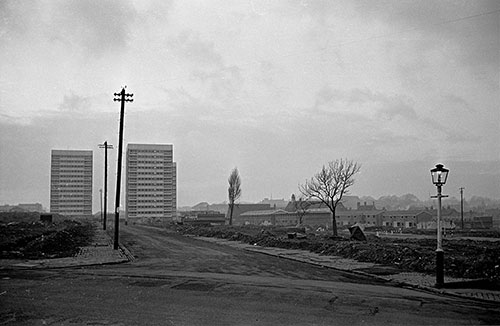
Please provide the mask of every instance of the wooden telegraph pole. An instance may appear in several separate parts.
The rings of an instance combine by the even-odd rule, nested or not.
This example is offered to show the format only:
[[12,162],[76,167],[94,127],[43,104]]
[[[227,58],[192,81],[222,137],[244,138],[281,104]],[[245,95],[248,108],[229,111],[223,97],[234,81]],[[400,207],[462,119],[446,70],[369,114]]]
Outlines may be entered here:
[[99,148],[104,148],[105,157],[104,170],[104,205],[103,230],[106,230],[107,216],[107,171],[108,167],[107,156],[107,150],[109,149],[113,149],[113,145],[109,144],[109,146],[106,140],[103,144],[98,144]]
[[461,203],[461,227],[463,231],[464,229],[464,214],[463,216],[464,209],[464,205],[463,190],[465,189],[464,187],[460,187]]
[[125,102],[133,102],[132,98],[133,94],[126,94],[125,91],[125,86],[120,93],[114,93],[114,101],[121,101],[120,121],[119,134],[118,155],[117,178],[116,194],[115,209],[115,218],[114,241],[114,250],[118,250],[119,244],[118,237],[119,239],[119,218],[120,196],[121,173],[122,161],[122,154],[123,132],[124,120]]

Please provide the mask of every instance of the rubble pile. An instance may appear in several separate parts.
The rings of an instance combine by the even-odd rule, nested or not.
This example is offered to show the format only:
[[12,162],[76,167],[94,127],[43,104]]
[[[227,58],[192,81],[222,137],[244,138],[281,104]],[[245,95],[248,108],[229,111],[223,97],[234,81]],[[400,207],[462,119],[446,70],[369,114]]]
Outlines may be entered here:
[[[351,241],[347,238],[339,237],[320,236],[312,234],[299,238],[290,238],[281,232],[277,232],[271,228],[243,227],[232,227],[226,226],[210,227],[176,226],[177,231],[184,234],[228,239],[263,246],[306,250],[325,255],[331,255],[354,259],[365,262],[370,262],[397,267],[403,271],[428,273],[435,274],[436,244],[436,239],[394,238],[380,238],[373,236],[369,236],[367,241]],[[500,242],[463,239],[446,239],[442,242],[445,253],[445,274],[450,277],[478,279],[483,278],[496,281],[500,280]]]
[[78,252],[79,248],[90,243],[94,233],[94,227],[89,223],[65,220],[67,221],[47,225],[39,222],[29,223],[25,222],[0,224],[0,254],[0,259],[17,259],[21,258],[30,259],[55,258],[74,256]]

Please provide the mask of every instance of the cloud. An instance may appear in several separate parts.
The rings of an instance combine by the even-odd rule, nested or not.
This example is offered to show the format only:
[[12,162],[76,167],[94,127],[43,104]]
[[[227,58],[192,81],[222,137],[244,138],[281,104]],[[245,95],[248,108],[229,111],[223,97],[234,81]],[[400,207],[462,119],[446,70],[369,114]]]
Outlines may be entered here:
[[229,67],[223,67],[210,71],[198,70],[193,72],[193,77],[207,84],[208,82],[211,98],[226,102],[230,101],[236,97],[240,90],[243,82],[243,78],[241,74],[240,69],[235,66],[231,66]]
[[385,105],[379,109],[379,115],[385,119],[391,120],[391,119],[399,117],[407,121],[414,121],[418,120],[417,114],[411,106],[400,99],[396,99],[396,100],[385,102]]
[[222,56],[216,49],[212,42],[203,40],[199,34],[190,30],[184,30],[175,37],[168,40],[166,46],[178,57],[188,64],[187,68],[190,72],[191,81],[195,82],[200,82],[202,88],[198,90],[197,94],[207,94],[207,98],[217,102],[225,102],[230,101],[236,97],[241,90],[244,80],[240,68],[234,65],[226,65]]
[[[2,141],[0,155],[3,159],[0,165],[0,179],[6,186],[0,188],[0,201],[16,203],[25,201],[30,202],[41,202],[47,208],[50,188],[50,150],[55,149],[96,149],[98,144],[108,137],[113,140],[115,132],[109,131],[109,127],[115,120],[104,115],[85,116],[70,114],[55,114],[50,116],[32,118],[32,123],[24,124],[12,123],[0,120],[0,137]],[[95,171],[96,176],[101,176],[100,169]],[[96,158],[100,165],[100,158]],[[95,181],[102,179],[96,177]],[[97,198],[93,201],[98,202]]]
[[21,117],[23,118],[13,116],[9,114],[0,113],[0,123],[4,123],[8,125],[27,125],[31,123],[31,118],[29,117]]
[[380,93],[376,93],[366,89],[350,89],[348,90],[334,89],[328,86],[321,89],[317,94],[313,110],[317,110],[327,112],[342,112],[348,115],[359,116],[362,118],[373,118],[385,120],[391,120],[399,117],[409,121],[419,120],[414,108],[409,103],[409,99],[402,96],[388,96]]
[[397,27],[401,37],[412,36],[414,42],[422,36],[432,42],[420,43],[426,47],[441,47],[447,44],[451,44],[458,49],[453,55],[467,65],[498,65],[499,54],[498,21],[500,5],[496,0],[483,0],[470,2],[456,1],[391,1],[389,5],[385,4],[383,9],[379,2],[359,0],[360,15],[366,19],[373,19],[387,25]]
[[33,38],[40,44],[46,40],[50,42],[59,42],[70,48],[74,54],[75,48],[80,47],[84,50],[85,54],[94,57],[99,57],[105,53],[125,49],[130,39],[133,25],[137,16],[135,9],[129,1],[93,0],[77,0],[59,1],[44,2],[35,1],[0,1],[0,37],[7,40],[15,40],[19,38],[27,42],[33,42]]
[[154,20],[159,23],[164,23],[171,12],[174,4],[174,0],[152,0],[148,1],[140,0],[134,2],[134,5],[141,16],[140,19],[148,19],[149,16]]
[[455,110],[459,109],[458,110],[467,112],[472,113],[470,112],[474,112],[478,111],[471,107],[471,106],[468,101],[461,97],[453,94],[446,94],[448,95],[443,95],[444,100],[450,104],[454,109]]
[[39,3],[35,1],[27,1],[5,0],[0,2],[0,39],[4,40],[11,39],[14,35],[17,36],[25,34],[29,29],[32,22],[40,19]]
[[432,87],[436,78],[440,75],[437,71],[448,75],[466,71],[477,81],[490,87],[498,87],[498,63],[500,59],[499,19],[500,2],[493,0],[463,1],[443,0],[430,2],[425,0],[407,1],[396,0],[380,1],[360,0],[338,1],[305,1],[299,2],[290,1],[290,5],[296,8],[299,17],[308,15],[311,19],[311,34],[320,40],[327,39],[326,48],[354,48],[354,56],[359,56],[365,52],[371,55],[373,47],[380,47],[378,51],[385,51],[383,59],[378,64],[386,65],[399,72],[399,77],[404,87]]
[[202,40],[200,34],[191,30],[184,30],[175,37],[168,40],[167,45],[171,50],[177,53],[177,55],[182,57],[194,63],[198,66],[207,66],[209,67],[222,65],[222,56],[215,51],[213,43]]
[[[0,123],[17,124],[3,130],[1,151],[9,169],[19,166],[17,174],[33,167],[15,163],[29,161],[31,156],[43,157],[43,166],[28,172],[29,176],[46,173],[51,148],[94,148],[105,139],[116,145],[119,104],[112,101],[113,95],[125,83],[135,95],[125,118],[125,142],[174,143],[179,169],[179,199],[186,203],[203,200],[220,201],[225,197],[225,181],[231,168],[237,165],[245,177],[245,193],[256,199],[273,188],[290,189],[327,161],[339,157],[349,157],[364,162],[416,159],[436,155],[465,159],[498,157],[496,145],[498,82],[492,87],[480,78],[484,74],[486,80],[498,75],[498,67],[490,64],[497,57],[498,42],[492,28],[499,25],[492,15],[452,22],[453,18],[490,10],[482,5],[488,2],[437,2],[410,1],[312,0],[269,2],[178,2],[155,0],[106,1],[72,0],[0,1],[0,45],[3,63],[0,67]],[[13,146],[17,137],[21,142],[21,150]],[[39,188],[47,188],[47,180],[40,180]],[[27,121],[17,116],[35,117]],[[33,137],[42,142],[30,142]]]
[[[410,98],[399,95],[388,95],[364,89],[339,90],[327,86],[318,91],[315,103],[310,111],[316,119],[309,128],[324,130],[330,127],[336,131],[329,131],[330,137],[342,139],[358,149],[365,153],[382,154],[388,158],[397,153],[414,157],[427,154],[429,144],[446,142],[448,148],[464,145],[463,151],[482,139],[472,131],[464,130],[449,123],[417,113],[415,105]],[[321,135],[313,132],[306,137],[321,139]],[[324,123],[324,128],[318,127]],[[328,146],[325,142],[324,146]]]
[[57,2],[53,9],[51,18],[49,22],[52,39],[59,40],[72,46],[77,45],[82,47],[87,55],[94,57],[98,57],[106,53],[116,53],[117,51],[126,49],[137,14],[131,3],[127,1],[95,0],[71,0],[67,1]]
[[89,110],[91,106],[91,101],[89,97],[83,97],[73,94],[69,94],[71,95],[64,95],[63,102],[59,105],[58,109],[62,111],[67,111],[75,113],[83,113]]
[[[477,137],[471,134],[444,124],[437,120],[424,116],[418,114],[411,99],[404,96],[391,96],[380,93],[376,93],[366,89],[355,89],[345,90],[333,89],[329,87],[324,87],[317,94],[315,103],[312,109],[313,112],[338,118],[343,116],[345,120],[349,119],[354,121],[358,124],[362,123],[376,125],[382,130],[386,127],[391,130],[391,134],[401,135],[412,131],[415,135],[427,132],[435,132],[444,133],[449,140],[454,142],[461,141],[478,141]],[[464,100],[454,96],[447,96],[446,98],[454,102],[459,102],[463,104]]]

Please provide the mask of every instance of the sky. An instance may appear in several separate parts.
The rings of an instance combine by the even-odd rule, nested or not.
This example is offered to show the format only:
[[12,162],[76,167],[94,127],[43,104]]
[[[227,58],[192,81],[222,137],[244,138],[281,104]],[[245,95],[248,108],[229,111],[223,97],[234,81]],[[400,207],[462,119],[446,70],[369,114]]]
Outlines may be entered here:
[[[135,101],[126,104],[124,143],[173,144],[177,171],[177,206],[190,206],[202,201],[217,203],[227,200],[227,180],[232,169],[237,166],[242,180],[242,201],[256,202],[266,198],[287,198],[326,164],[342,157],[357,162],[362,166],[350,194],[375,197],[411,193],[425,200],[436,193],[428,171],[440,162],[451,171],[443,193],[458,197],[460,187],[465,187],[464,196],[500,197],[500,1],[339,0],[172,1],[158,0],[47,0],[31,1],[1,0],[0,7],[0,205],[38,202],[49,208],[50,186],[50,154],[52,149],[82,149],[94,151],[94,209],[99,210],[99,189],[103,187],[103,150],[97,147],[106,140],[116,148],[109,152],[109,198],[114,198],[120,104],[112,99],[125,86]],[[108,200],[111,212],[114,200]]]

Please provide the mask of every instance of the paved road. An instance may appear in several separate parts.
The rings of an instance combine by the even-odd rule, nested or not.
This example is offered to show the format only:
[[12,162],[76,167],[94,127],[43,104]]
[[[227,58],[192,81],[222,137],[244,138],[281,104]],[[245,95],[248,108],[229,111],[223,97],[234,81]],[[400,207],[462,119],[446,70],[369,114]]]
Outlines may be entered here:
[[121,229],[121,241],[137,258],[126,264],[64,269],[0,271],[0,324],[33,325],[347,325],[455,325],[500,324],[500,307],[463,299],[444,297],[402,288],[366,277],[255,253],[181,236],[163,229],[125,225]]

